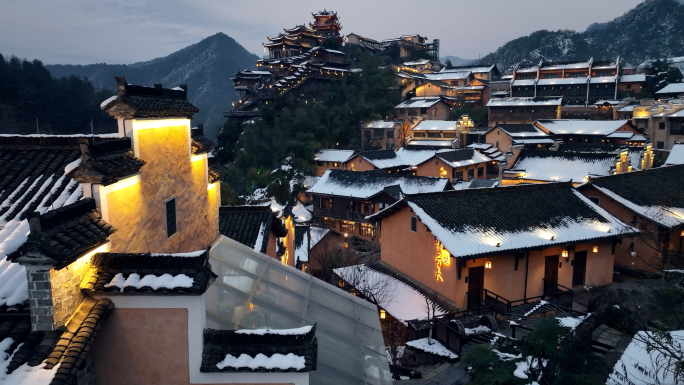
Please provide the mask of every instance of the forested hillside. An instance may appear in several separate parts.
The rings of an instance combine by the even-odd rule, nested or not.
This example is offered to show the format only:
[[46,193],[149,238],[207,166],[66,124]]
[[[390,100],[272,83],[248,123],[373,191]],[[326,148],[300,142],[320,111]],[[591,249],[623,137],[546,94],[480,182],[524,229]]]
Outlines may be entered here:
[[529,35],[515,39],[507,43],[494,52],[483,57],[480,62],[497,64],[502,72],[509,72],[517,63],[530,62],[536,65],[540,60],[557,61],[586,60],[591,57],[598,60],[621,58],[621,62],[637,65],[646,60],[679,56],[684,56],[684,3],[680,0],[646,0],[620,17],[606,23],[595,23],[583,32],[567,30],[552,31],[540,30]]
[[6,60],[0,53],[0,134],[64,134],[91,133],[91,121],[94,133],[116,132],[116,121],[100,110],[100,102],[113,95],[113,91],[105,90],[98,91],[88,80],[74,76],[55,79],[39,60],[28,61],[13,57]]
[[325,93],[300,94],[296,101],[286,104],[282,101],[276,102],[274,107],[264,111],[264,117],[244,124],[228,120],[217,138],[218,144],[216,155],[225,164],[229,164],[230,172],[225,181],[239,194],[251,193],[257,188],[265,187],[273,182],[276,177],[272,171],[279,168],[286,157],[294,170],[307,171],[312,169],[315,152],[321,148],[355,148],[360,146],[361,129],[362,123],[377,119],[383,119],[390,115],[394,106],[400,102],[401,95],[392,69],[380,69],[381,59],[372,57],[362,57],[358,62],[364,75],[355,77],[352,82],[333,82]]

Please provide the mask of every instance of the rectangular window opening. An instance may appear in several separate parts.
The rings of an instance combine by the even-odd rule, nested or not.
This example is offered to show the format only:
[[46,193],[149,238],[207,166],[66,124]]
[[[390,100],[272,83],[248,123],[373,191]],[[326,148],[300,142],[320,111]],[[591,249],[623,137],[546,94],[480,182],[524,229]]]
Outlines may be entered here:
[[166,219],[167,237],[171,237],[173,235],[177,232],[176,209],[176,197],[172,198],[165,202],[166,210]]

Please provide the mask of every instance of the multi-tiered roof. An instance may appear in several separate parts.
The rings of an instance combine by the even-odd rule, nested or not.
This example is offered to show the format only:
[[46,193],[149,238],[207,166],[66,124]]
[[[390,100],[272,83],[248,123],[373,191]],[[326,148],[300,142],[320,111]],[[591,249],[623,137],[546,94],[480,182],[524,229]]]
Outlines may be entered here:
[[311,28],[315,31],[321,36],[325,39],[330,38],[338,38],[342,40],[340,33],[342,26],[340,22],[336,12],[324,10],[323,12],[319,12],[315,14],[312,13],[313,18],[314,16],[315,22],[310,24]]

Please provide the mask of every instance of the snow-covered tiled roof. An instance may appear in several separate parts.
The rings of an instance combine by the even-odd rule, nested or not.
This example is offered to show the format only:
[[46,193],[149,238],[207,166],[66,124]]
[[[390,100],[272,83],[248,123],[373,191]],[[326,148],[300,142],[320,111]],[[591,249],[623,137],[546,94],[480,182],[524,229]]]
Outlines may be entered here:
[[[69,136],[35,138],[34,146],[30,143],[32,139],[17,136],[16,138],[6,137],[0,140],[0,157],[3,161],[0,171],[0,306],[18,305],[28,300],[28,290],[26,272],[24,267],[4,259],[7,255],[18,250],[28,240],[29,228],[26,214],[36,211],[42,214],[73,203],[82,198],[83,194],[82,186],[76,181],[68,178],[64,175],[80,164],[80,151],[75,138],[71,144]],[[39,143],[46,143],[54,140],[54,146],[39,147]],[[22,146],[15,141],[26,141]]]
[[673,193],[673,191],[680,191],[684,182],[684,165],[675,165],[662,167],[641,171],[613,175],[600,178],[591,178],[590,184],[627,208],[644,217],[663,226],[670,228],[684,225],[684,198],[681,194]]
[[684,83],[672,83],[667,85],[667,86],[656,92],[656,94],[660,94],[679,93],[684,93]]
[[547,133],[541,130],[533,124],[498,124],[497,126],[506,133],[513,138],[523,139],[527,137],[548,137]]
[[381,128],[386,129],[393,128],[395,127],[395,123],[394,121],[376,120],[378,121],[373,121],[365,125],[365,128]]
[[587,84],[587,77],[581,77],[579,78],[564,78],[542,79],[538,80],[537,85],[541,86],[552,85],[566,85],[583,84]]
[[442,98],[438,97],[417,97],[401,103],[394,108],[428,108],[440,102]]
[[501,254],[535,248],[542,248],[619,237],[626,232],[633,233],[637,231],[621,222],[578,192],[568,183],[523,185],[485,189],[473,189],[407,196],[399,203],[374,215],[370,220],[379,220],[392,214],[402,205],[408,205],[420,220],[455,258],[465,258]]
[[562,63],[544,63],[541,68],[541,70],[551,70],[572,69],[580,69],[589,68],[591,61],[582,61],[584,62]]
[[522,175],[523,179],[547,181],[557,181],[564,182],[571,181],[577,183],[585,182],[588,176],[606,176],[611,174],[610,170],[613,165],[616,158],[615,154],[606,153],[598,154],[574,153],[562,153],[547,151],[541,151],[534,150],[530,151],[522,151],[510,171]]
[[526,79],[522,80],[515,80],[512,82],[512,86],[532,86],[536,84],[537,80],[535,79]]
[[507,98],[502,98],[490,99],[488,103],[487,102],[487,107],[501,107],[524,106],[560,106],[562,102],[562,97],[554,98],[539,98],[509,97]]
[[415,126],[411,131],[454,131],[458,128],[456,126],[457,122],[456,121],[434,120],[423,120]]
[[[427,319],[427,312],[426,301],[431,303],[430,299],[412,287],[390,275],[385,274],[370,268],[366,264],[356,265],[334,269],[334,272],[350,285],[355,286],[357,290],[363,292],[379,285],[386,286],[391,293],[386,301],[381,306],[391,315],[406,325],[407,321]],[[444,314],[444,310],[437,306],[436,315],[440,315]]]
[[422,60],[409,62],[405,62],[401,65],[406,66],[411,66],[424,65],[429,63],[431,61],[427,59]]
[[646,80],[646,75],[644,74],[632,74],[630,75],[621,75],[619,80],[621,83],[634,82],[645,82]]
[[552,144],[556,142],[553,139],[549,138],[533,138],[525,139],[513,138],[513,144]]
[[438,72],[444,73],[457,72],[461,72],[466,70],[475,73],[487,73],[491,71],[495,68],[495,65],[490,65],[488,66],[461,66],[453,68],[448,68],[444,67]]
[[607,137],[605,138],[616,139],[628,139],[634,136],[633,132],[627,131],[617,131],[605,136]]
[[578,135],[597,135],[604,136],[614,132],[629,122],[628,120],[607,120],[603,121],[597,120],[566,120],[561,119],[557,120],[540,120],[536,122],[537,126],[550,133],[556,135],[565,135],[569,134]]
[[627,105],[629,106],[625,106],[619,109],[618,108],[618,112],[633,112],[635,106],[633,105]]
[[327,150],[322,150],[318,153],[314,159],[317,161],[340,162],[345,162],[349,160],[353,156],[355,152],[354,150],[340,150],[331,149]]
[[664,165],[677,165],[684,164],[684,144],[678,143],[672,146],[672,148]]
[[457,80],[466,79],[473,73],[469,70],[464,71],[452,72],[443,72],[431,74],[424,74],[425,78],[429,80],[437,80],[444,81]]
[[440,178],[424,177],[379,173],[371,171],[369,172],[357,172],[345,170],[327,170],[315,185],[306,191],[309,193],[366,199],[376,195],[381,192],[386,188],[392,186],[398,186],[404,194],[414,194],[418,193],[444,191],[450,186],[449,180],[445,178]]
[[666,116],[669,118],[684,118],[684,109],[682,109],[680,110],[675,112],[668,115]]
[[460,150],[448,151],[437,153],[436,156],[449,165],[454,168],[481,163],[491,162],[489,161],[493,160],[473,149],[462,149]]
[[617,79],[617,76],[605,76],[603,77],[591,77],[590,79],[590,83],[593,84],[613,83],[615,83]]
[[452,140],[429,140],[415,139],[408,142],[408,146],[418,146],[435,147],[452,148]]

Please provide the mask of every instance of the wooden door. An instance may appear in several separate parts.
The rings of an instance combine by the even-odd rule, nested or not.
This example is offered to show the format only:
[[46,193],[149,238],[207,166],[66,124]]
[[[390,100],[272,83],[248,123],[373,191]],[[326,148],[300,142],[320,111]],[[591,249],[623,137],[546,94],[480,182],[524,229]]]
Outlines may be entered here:
[[478,307],[482,301],[484,297],[484,267],[469,268],[468,285],[469,301],[469,309],[470,307],[470,299],[477,303]]
[[555,294],[557,291],[558,273],[559,259],[559,255],[553,256],[547,256],[545,260],[544,288],[543,293],[545,296]]
[[573,271],[573,286],[580,285],[584,285],[585,283],[586,268],[587,256],[587,251],[580,252],[574,252]]
[[558,280],[558,276],[559,256],[555,255],[556,256],[547,256],[545,259],[545,273],[544,277],[546,281],[551,282],[557,284]]

